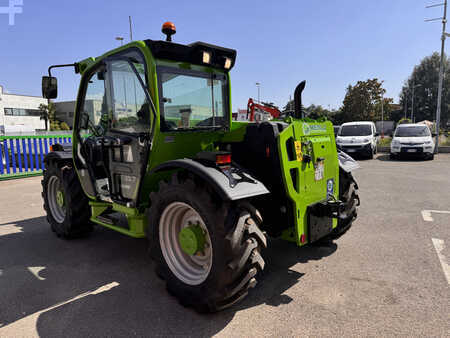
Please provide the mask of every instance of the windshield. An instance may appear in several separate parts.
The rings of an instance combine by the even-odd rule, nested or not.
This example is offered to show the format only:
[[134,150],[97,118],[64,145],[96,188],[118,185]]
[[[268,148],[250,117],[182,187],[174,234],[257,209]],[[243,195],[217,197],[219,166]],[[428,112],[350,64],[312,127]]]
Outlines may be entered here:
[[159,73],[160,93],[161,127],[163,131],[222,128],[227,126],[228,107],[227,92],[227,83],[225,75],[200,72],[189,70],[184,70],[165,67],[159,67]]
[[399,127],[395,133],[395,137],[419,137],[430,136],[430,132],[428,127],[426,126],[409,126],[407,127]]
[[341,127],[340,131],[338,136],[367,136],[372,135],[372,130],[371,125],[365,124],[367,125],[346,125]]

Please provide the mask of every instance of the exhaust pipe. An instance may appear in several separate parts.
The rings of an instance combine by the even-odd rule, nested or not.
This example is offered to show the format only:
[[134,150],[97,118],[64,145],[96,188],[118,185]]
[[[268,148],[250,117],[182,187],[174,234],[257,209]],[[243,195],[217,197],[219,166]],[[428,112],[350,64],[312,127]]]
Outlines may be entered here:
[[302,97],[302,92],[304,89],[306,85],[306,81],[301,81],[297,86],[294,93],[294,100],[295,118],[299,119],[304,117],[303,116],[302,105],[302,100],[301,95]]

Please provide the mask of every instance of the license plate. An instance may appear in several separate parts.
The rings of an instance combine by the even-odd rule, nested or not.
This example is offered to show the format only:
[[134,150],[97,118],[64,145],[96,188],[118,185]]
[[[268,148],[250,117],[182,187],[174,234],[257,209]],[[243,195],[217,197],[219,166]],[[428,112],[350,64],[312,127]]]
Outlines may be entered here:
[[324,175],[324,162],[322,161],[320,162],[318,162],[315,167],[315,180],[318,181],[322,179],[323,179]]
[[345,151],[350,152],[354,152],[357,150],[353,149],[348,149]]
[[415,152],[418,150],[414,149],[407,149],[407,152]]

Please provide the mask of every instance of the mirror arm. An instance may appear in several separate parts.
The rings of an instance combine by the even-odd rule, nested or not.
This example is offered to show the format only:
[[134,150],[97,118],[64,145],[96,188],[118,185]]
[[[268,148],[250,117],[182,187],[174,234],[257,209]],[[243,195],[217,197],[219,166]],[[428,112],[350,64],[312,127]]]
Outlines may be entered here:
[[52,69],[54,68],[69,67],[73,67],[75,68],[75,72],[78,73],[79,71],[78,67],[78,63],[72,63],[74,64],[69,64],[55,65],[51,65],[48,69],[48,73],[50,77],[52,77],[51,72]]

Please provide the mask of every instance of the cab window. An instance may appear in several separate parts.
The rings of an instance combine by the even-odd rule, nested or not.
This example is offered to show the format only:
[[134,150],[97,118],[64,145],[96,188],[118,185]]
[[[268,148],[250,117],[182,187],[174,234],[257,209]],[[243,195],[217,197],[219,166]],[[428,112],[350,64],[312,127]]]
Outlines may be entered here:
[[107,96],[106,73],[106,67],[103,65],[92,74],[88,81],[81,114],[81,120],[85,122],[81,126],[89,128],[83,132],[94,132],[101,135],[108,127],[108,116],[109,114]]
[[163,67],[159,67],[158,72],[159,72],[161,123],[161,129],[164,131],[170,131],[220,129],[227,126],[228,107],[227,102],[227,83],[225,75]]
[[141,84],[145,82],[145,69],[143,61],[136,57],[131,58],[127,58],[111,61],[109,65],[112,81],[112,111],[111,130],[116,130],[131,133],[143,133],[150,131],[150,107],[146,97],[145,91]]

